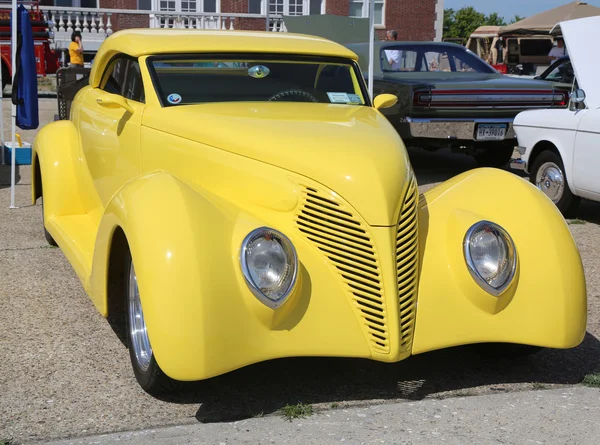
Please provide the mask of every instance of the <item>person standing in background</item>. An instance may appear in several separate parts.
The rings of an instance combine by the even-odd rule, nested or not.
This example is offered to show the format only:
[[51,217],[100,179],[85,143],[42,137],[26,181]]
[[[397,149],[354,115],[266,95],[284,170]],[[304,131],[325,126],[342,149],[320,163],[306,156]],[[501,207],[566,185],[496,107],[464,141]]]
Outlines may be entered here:
[[550,52],[548,56],[548,57],[550,61],[551,62],[562,57],[566,55],[566,49],[564,45],[564,40],[560,37],[556,39],[557,46],[554,46]]
[[83,47],[81,39],[81,35],[80,31],[74,31],[72,34],[72,41],[69,46],[70,67],[84,67],[83,51]]
[[[391,70],[400,70],[400,50],[385,50],[386,57],[389,63]],[[393,30],[388,30],[386,33],[386,40],[391,41],[397,40],[397,31]]]

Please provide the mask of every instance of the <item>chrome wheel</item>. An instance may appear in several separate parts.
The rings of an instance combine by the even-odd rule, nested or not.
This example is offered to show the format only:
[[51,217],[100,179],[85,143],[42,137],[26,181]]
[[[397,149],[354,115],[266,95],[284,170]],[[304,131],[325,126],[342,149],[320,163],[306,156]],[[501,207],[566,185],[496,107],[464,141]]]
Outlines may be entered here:
[[133,350],[134,355],[140,370],[145,371],[149,368],[152,356],[152,351],[143,314],[137,280],[133,264],[131,262],[128,287],[128,309],[129,326],[130,346]]
[[565,181],[563,173],[559,166],[552,162],[546,162],[540,166],[537,172],[535,183],[538,188],[542,191],[555,203],[559,202],[563,195],[565,187]]

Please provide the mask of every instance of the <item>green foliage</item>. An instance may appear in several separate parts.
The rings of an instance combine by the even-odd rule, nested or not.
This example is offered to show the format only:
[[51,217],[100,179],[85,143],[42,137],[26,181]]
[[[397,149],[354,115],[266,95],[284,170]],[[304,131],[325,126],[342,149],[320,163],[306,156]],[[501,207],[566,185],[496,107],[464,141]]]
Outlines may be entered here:
[[512,24],[525,19],[526,18],[518,15],[515,15],[513,19],[508,23],[511,24]]
[[[458,10],[448,8],[444,10],[443,33],[443,38],[460,38],[466,41],[469,37],[478,27],[487,25],[490,26],[507,26],[507,21],[497,13],[493,12],[488,15],[479,12],[472,7],[464,7]],[[522,20],[524,18],[516,15],[510,23]]]
[[591,387],[600,388],[600,374],[598,371],[597,373],[593,373],[586,376],[585,377],[583,381],[583,385]]
[[301,418],[309,416],[313,414],[313,409],[312,405],[300,403],[294,405],[288,405],[284,406],[281,410],[282,416],[289,421],[295,418]]

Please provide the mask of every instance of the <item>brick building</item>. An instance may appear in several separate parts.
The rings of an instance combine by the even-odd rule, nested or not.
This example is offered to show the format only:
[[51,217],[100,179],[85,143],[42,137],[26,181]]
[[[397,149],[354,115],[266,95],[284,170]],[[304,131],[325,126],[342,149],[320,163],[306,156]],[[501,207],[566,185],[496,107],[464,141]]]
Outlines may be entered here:
[[[270,30],[281,30],[282,23],[281,16],[298,15],[329,14],[356,17],[368,17],[370,0],[40,0],[40,3],[56,23],[53,30],[58,38],[68,45],[70,32],[76,28],[89,33],[84,39],[88,44],[99,43],[106,35],[122,29],[152,27],[176,27],[219,28],[243,30],[265,30],[267,21],[267,5],[269,5]],[[440,41],[442,34],[444,0],[375,0],[375,23],[378,36],[383,39],[386,30],[393,29],[398,31],[398,40],[413,40]]]

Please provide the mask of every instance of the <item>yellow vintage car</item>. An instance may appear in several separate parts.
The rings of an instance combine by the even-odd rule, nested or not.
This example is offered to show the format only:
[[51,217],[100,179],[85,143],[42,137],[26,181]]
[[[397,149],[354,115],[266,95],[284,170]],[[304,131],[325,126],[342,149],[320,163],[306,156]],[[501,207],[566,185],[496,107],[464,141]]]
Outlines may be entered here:
[[284,33],[148,29],[119,31],[106,39],[97,54],[87,84],[74,97],[69,119],[48,123],[34,140],[32,202],[42,199],[46,238],[61,248],[100,314],[125,320],[132,367],[140,386],[153,395],[170,389],[175,382],[207,379],[259,361],[292,356],[336,356],[396,362],[415,354],[458,345],[483,343],[571,349],[582,341],[586,328],[587,301],[582,262],[565,220],[546,195],[518,176],[496,169],[475,169],[455,177],[421,195],[403,141],[379,109],[395,105],[397,97],[386,95],[370,98],[354,52],[325,39]]

